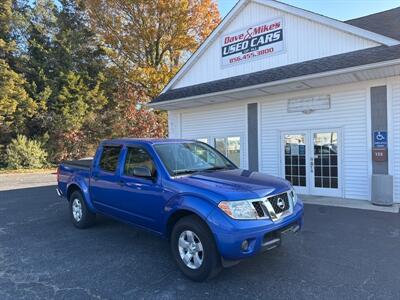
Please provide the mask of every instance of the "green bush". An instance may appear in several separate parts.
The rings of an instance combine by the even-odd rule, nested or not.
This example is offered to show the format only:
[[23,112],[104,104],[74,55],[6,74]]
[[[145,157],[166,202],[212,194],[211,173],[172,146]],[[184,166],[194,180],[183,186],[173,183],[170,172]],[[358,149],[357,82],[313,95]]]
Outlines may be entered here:
[[6,149],[5,145],[1,145],[0,143],[0,169],[3,168],[5,168],[7,166],[6,159],[7,158],[6,153]]
[[6,152],[7,167],[12,169],[31,168],[41,168],[47,165],[47,158],[48,154],[43,148],[43,146],[41,142],[35,140],[31,140],[26,137],[22,135],[18,135],[16,139],[13,139],[7,147]]

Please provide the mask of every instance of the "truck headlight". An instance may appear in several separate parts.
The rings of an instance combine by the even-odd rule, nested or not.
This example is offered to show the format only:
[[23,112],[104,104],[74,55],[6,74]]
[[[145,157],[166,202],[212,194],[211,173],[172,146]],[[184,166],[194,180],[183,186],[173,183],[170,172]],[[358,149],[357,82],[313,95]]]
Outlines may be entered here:
[[250,201],[242,200],[244,201],[223,201],[218,204],[218,207],[223,211],[229,216],[234,219],[245,220],[253,219],[257,219],[257,212],[254,207]]
[[295,188],[292,188],[289,193],[289,196],[292,200],[293,206],[295,206],[297,204],[298,200],[297,194],[294,189]]

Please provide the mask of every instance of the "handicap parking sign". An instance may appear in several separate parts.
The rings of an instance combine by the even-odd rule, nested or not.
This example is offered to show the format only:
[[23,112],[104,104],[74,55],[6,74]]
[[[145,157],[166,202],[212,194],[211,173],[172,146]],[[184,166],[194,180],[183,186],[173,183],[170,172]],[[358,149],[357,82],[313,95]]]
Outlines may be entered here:
[[386,148],[387,146],[387,132],[385,131],[375,131],[374,134],[374,148]]

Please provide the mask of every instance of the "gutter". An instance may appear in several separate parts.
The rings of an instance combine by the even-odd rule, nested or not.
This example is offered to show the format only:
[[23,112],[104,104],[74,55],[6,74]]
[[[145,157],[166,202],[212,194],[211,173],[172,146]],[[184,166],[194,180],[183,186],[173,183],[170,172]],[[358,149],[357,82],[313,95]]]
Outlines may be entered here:
[[342,69],[320,73],[316,73],[282,80],[276,81],[255,85],[240,88],[221,91],[182,98],[176,99],[157,102],[151,102],[146,106],[153,108],[164,106],[164,104],[169,104],[178,103],[190,100],[194,100],[206,97],[221,96],[228,93],[241,92],[250,90],[255,89],[260,89],[273,86],[291,83],[301,81],[323,77],[326,77],[348,73],[363,71],[370,69],[375,69],[381,67],[385,67],[393,65],[400,64],[400,59],[370,64]]

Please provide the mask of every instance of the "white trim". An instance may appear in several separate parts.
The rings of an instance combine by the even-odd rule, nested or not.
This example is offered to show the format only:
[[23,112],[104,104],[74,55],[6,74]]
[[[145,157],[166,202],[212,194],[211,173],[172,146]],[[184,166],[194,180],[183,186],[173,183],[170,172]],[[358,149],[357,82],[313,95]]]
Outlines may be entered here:
[[371,89],[372,85],[370,83],[366,88],[366,107],[367,119],[366,117],[367,122],[366,127],[367,125],[366,131],[367,129],[367,153],[369,154],[368,159],[368,188],[369,186],[368,193],[368,198],[371,202],[372,196],[372,175],[373,171],[372,160],[372,128],[371,121],[372,117],[371,112]]
[[342,69],[325,72],[321,73],[315,73],[307,75],[290,78],[261,84],[248,86],[240,88],[221,91],[207,94],[203,94],[194,96],[176,99],[157,102],[147,104],[148,107],[155,108],[163,106],[163,104],[167,104],[178,103],[184,101],[193,100],[206,97],[210,97],[222,95],[227,93],[231,93],[245,91],[253,89],[260,89],[272,86],[307,80],[316,78],[325,77],[360,71],[393,65],[400,64],[400,59],[393,60],[387,61],[364,65]]
[[316,129],[309,129],[309,146],[313,159],[315,154],[314,149],[314,133],[325,133],[326,131],[335,132],[337,133],[337,141],[338,145],[337,150],[338,150],[337,157],[338,186],[338,189],[326,188],[321,188],[315,187],[315,176],[314,171],[311,170],[311,165],[309,170],[310,174],[310,179],[309,194],[317,196],[324,196],[339,197],[344,198],[344,186],[343,182],[345,178],[343,171],[343,167],[344,159],[343,161],[344,153],[344,147],[343,143],[344,139],[343,134],[343,128],[320,128]]
[[178,72],[170,81],[164,88],[161,93],[163,93],[172,87],[176,81],[180,79],[189,68],[196,62],[199,57],[209,46],[213,41],[217,39],[221,32],[233,19],[240,11],[244,7],[248,5],[250,0],[240,0],[222,21],[206,39],[201,45],[191,56],[186,63],[182,66]]
[[387,120],[388,142],[388,174],[390,175],[394,175],[394,140],[393,142],[394,132],[393,117],[392,113],[393,101],[393,86],[389,83],[386,84],[387,94]]
[[385,45],[390,46],[400,44],[400,41],[370,31],[324,16],[276,1],[272,0],[240,0],[216,28],[193,54],[164,88],[161,93],[163,93],[170,89],[192,66],[204,52],[226,27],[241,10],[251,2],[253,2],[264,5],[293,14],[342,31]]
[[180,111],[179,116],[179,137],[182,138],[182,131],[183,133],[182,128],[182,114]]
[[[244,157],[244,159],[246,162],[246,169],[249,169],[249,140],[248,121],[249,123],[248,114],[248,104],[246,104],[244,109],[245,111],[245,125],[244,123],[245,131],[245,135],[246,139],[244,140],[243,141],[243,145],[246,145],[246,157]],[[244,162],[241,162],[241,166],[239,167],[243,168]],[[242,157],[242,153],[243,151],[241,151],[241,155]],[[240,143],[242,144],[242,140]],[[242,148],[240,149],[242,150]]]
[[261,126],[262,122],[261,105],[260,101],[256,101],[255,103],[257,103],[257,119],[258,117],[257,128],[258,135],[257,139],[258,145],[257,144],[258,150],[258,172],[261,172],[262,168],[262,158],[261,154],[262,148],[262,142],[261,144],[262,136],[261,132],[262,124]]
[[345,32],[362,37],[369,40],[385,45],[390,46],[396,45],[400,43],[400,41],[357,27],[332,18],[327,17],[316,13],[299,8],[280,2],[272,0],[251,0],[254,2],[259,4],[268,6],[300,17],[308,19],[327,26],[338,29]]

